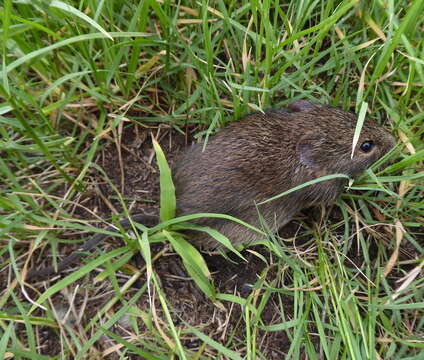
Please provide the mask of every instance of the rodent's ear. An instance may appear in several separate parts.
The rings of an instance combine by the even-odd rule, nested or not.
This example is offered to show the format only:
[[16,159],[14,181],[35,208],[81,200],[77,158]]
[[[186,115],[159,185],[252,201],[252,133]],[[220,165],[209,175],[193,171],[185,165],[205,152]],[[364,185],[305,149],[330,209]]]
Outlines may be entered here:
[[311,110],[311,109],[316,107],[318,105],[317,104],[308,100],[297,100],[292,103],[288,105],[288,109],[293,112],[299,112]]
[[323,143],[322,138],[315,136],[306,136],[301,138],[297,144],[296,149],[299,156],[299,161],[308,168],[317,169],[321,166],[319,164],[320,160],[320,150]]

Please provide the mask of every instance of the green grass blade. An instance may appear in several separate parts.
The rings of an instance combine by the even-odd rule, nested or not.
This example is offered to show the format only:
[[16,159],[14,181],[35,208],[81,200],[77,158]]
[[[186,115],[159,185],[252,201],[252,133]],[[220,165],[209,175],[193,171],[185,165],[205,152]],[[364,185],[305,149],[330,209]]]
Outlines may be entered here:
[[161,221],[166,221],[171,219],[175,217],[176,209],[175,187],[172,180],[171,171],[164,154],[160,146],[154,138],[153,143],[156,155],[156,157],[160,173],[160,217]]
[[[79,42],[84,41],[106,38],[106,36],[102,33],[92,33],[88,34],[80,35],[63,40],[56,43],[34,51],[23,56],[9,64],[3,69],[3,76],[7,75],[11,71],[21,65],[37,57],[45,56],[54,50],[66,46]],[[147,33],[133,32],[111,32],[107,34],[113,38],[149,37],[153,35]]]
[[95,28],[106,37],[110,39],[111,40],[113,40],[113,37],[108,34],[98,23],[77,9],[70,5],[58,0],[53,0],[48,6],[53,7],[61,10],[65,12],[73,15],[82,20],[86,22]]
[[209,299],[214,300],[216,296],[216,291],[213,285],[210,281],[211,276],[208,268],[203,258],[197,249],[195,248],[182,237],[170,233],[163,229],[163,233],[176,251],[182,259],[185,267],[192,278],[202,291]]

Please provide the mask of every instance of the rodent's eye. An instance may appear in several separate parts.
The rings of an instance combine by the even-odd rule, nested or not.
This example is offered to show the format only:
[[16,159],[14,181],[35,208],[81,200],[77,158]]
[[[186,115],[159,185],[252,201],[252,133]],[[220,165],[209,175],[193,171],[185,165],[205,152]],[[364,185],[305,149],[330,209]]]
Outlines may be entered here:
[[374,142],[372,141],[364,141],[360,146],[360,150],[366,153],[370,152],[373,148],[374,146]]

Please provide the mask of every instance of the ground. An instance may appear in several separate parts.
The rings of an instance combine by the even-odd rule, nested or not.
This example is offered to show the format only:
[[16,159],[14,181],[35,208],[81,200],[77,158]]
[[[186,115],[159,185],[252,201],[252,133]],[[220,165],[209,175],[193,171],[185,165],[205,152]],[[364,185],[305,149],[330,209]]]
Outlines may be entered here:
[[[131,213],[158,214],[159,186],[158,175],[151,138],[152,133],[157,137],[171,165],[176,156],[192,142],[191,138],[178,133],[171,128],[161,127],[147,129],[136,126],[128,126],[123,132],[120,151],[114,144],[107,145],[99,152],[96,161],[127,201]],[[175,325],[185,323],[199,328],[218,342],[226,341],[229,336],[239,338],[241,343],[246,331],[243,313],[243,307],[228,301],[222,301],[222,307],[218,307],[205,296],[186,273],[180,257],[167,245],[157,244],[152,247],[155,271],[159,276]],[[291,274],[279,273],[275,266],[269,266],[275,262],[272,254],[263,246],[254,246],[243,251],[246,262],[231,254],[203,253],[218,293],[235,294],[243,298],[259,296],[252,287],[260,278],[270,283],[277,281],[283,290],[281,294],[271,293],[262,313],[261,326],[267,326],[281,322],[280,306],[283,306],[287,321],[293,316],[293,296],[283,291],[293,287]],[[96,315],[99,309],[111,299],[114,285],[107,279],[102,281],[94,280],[98,272],[94,271],[89,276],[71,284],[63,291],[52,298],[52,307],[58,311],[58,317],[64,316],[70,307],[72,311],[66,322],[74,326],[86,326]],[[320,221],[321,211],[328,212],[327,219],[332,225],[343,219],[338,208],[331,206],[325,209],[311,208],[306,210],[282,229],[280,235],[296,254],[314,254],[317,248],[307,230]],[[101,173],[93,172],[91,189],[87,190],[88,195],[80,198],[85,207],[94,210],[99,217],[109,218],[112,211],[122,212],[119,201]],[[284,331],[258,331],[258,348],[267,359],[280,359],[290,346],[291,341]],[[59,334],[46,326],[40,333],[43,354],[55,355],[60,352]],[[360,266],[364,259],[358,248],[352,246],[346,267]],[[95,345],[96,352],[101,349],[106,355],[114,342],[104,334]],[[138,308],[148,312],[152,305],[150,293],[146,292],[137,301]],[[41,257],[34,256],[32,266],[41,267],[49,265],[50,257],[44,253]],[[200,344],[198,340],[189,336],[182,339],[186,348],[196,350]],[[145,265],[140,255],[135,255],[126,266],[142,269]],[[101,251],[105,252],[120,246],[118,239],[108,239],[106,244],[101,245]],[[125,337],[129,319],[124,317],[118,323],[121,328],[112,330]],[[60,254],[70,254],[77,247],[72,244],[60,245]],[[146,283],[145,273],[133,286],[132,295]],[[74,215],[82,218],[93,217],[90,213],[78,210]],[[402,248],[401,258],[410,259],[415,255]],[[376,256],[376,247],[372,241],[369,245],[369,256]],[[45,285],[43,280],[34,285],[41,292]],[[83,261],[73,265],[62,277],[81,265]],[[129,279],[123,274],[119,278],[122,284]],[[154,301],[160,311],[159,300],[153,295]],[[111,353],[108,358],[119,358],[117,353]],[[69,239],[73,238],[73,234],[64,234]],[[314,255],[304,255],[314,261]],[[50,281],[55,281],[61,277],[54,276]],[[29,296],[35,296],[35,292],[29,291]],[[139,320],[140,326],[144,326],[143,321]],[[112,306],[109,311],[115,312]],[[141,358],[135,354],[133,358]]]

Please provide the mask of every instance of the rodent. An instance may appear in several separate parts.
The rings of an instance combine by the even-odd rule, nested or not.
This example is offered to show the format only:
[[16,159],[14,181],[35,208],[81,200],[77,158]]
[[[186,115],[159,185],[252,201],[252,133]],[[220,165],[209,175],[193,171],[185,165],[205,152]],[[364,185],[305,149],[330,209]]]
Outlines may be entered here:
[[[395,140],[391,134],[375,121],[369,118],[365,121],[352,158],[352,141],[357,120],[356,115],[338,108],[305,100],[299,100],[290,104],[287,109],[272,109],[262,113],[252,113],[226,127],[210,138],[204,151],[201,142],[187,148],[176,161],[173,168],[173,178],[176,189],[177,207],[177,216],[208,212],[213,213],[227,214],[260,228],[258,210],[270,229],[277,231],[302,209],[316,204],[333,202],[340,194],[348,180],[343,178],[331,179],[300,189],[285,196],[259,206],[254,205],[296,186],[322,176],[338,173],[354,178],[395,146]],[[235,222],[218,218],[200,218],[195,223],[213,228],[229,238],[233,244],[248,243],[260,239],[261,235]],[[200,246],[215,247],[218,243],[202,231],[190,231],[189,236],[191,241]],[[98,234],[82,247],[81,251],[87,252],[109,236]],[[59,264],[59,272],[83,255],[78,252],[70,255]],[[28,277],[45,276],[55,272],[53,268],[29,271]],[[137,214],[132,220],[155,221]],[[129,228],[130,222],[124,219],[121,223],[123,228]]]

